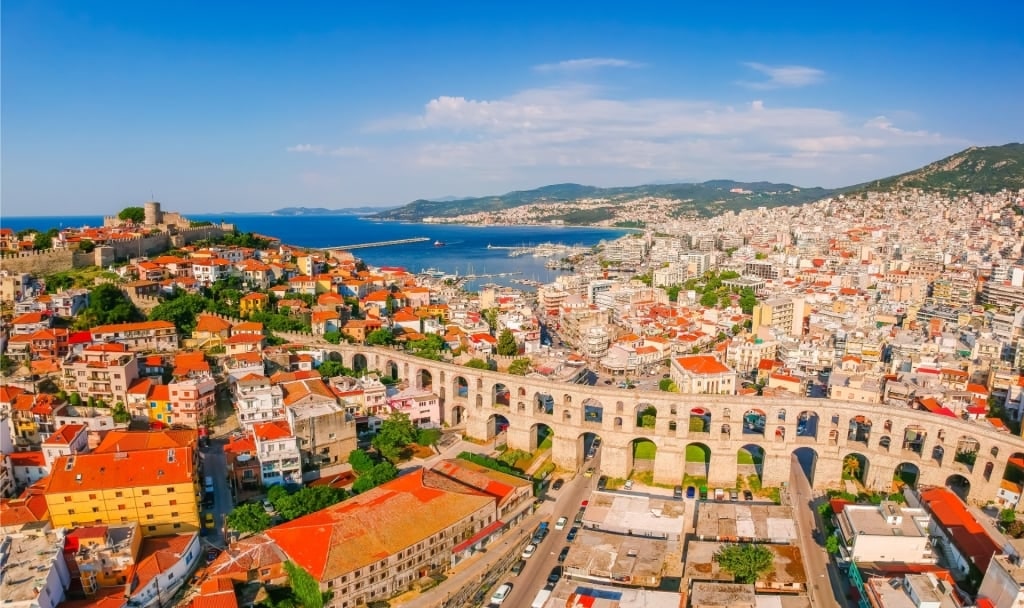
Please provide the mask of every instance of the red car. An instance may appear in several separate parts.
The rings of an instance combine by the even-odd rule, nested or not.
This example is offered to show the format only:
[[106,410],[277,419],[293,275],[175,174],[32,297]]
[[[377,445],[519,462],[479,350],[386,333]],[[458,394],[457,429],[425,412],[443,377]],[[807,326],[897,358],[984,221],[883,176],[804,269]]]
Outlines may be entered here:
[[581,508],[585,508],[588,506],[589,502],[588,500],[583,500],[581,503]]

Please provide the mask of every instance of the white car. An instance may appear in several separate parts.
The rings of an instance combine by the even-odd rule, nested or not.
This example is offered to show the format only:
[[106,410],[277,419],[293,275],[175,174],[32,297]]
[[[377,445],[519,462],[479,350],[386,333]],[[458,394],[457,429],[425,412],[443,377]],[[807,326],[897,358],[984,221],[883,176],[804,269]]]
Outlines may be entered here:
[[568,518],[563,516],[559,518],[556,522],[555,527],[556,530],[563,530],[566,526],[568,522]]
[[631,490],[633,486],[633,481],[631,480],[627,480],[622,488],[627,491]]
[[490,598],[490,602],[491,606],[499,606],[503,603],[510,593],[513,587],[513,585],[509,583],[505,583],[500,586]]
[[527,559],[531,557],[535,552],[537,548],[536,544],[528,544],[521,555],[522,559]]

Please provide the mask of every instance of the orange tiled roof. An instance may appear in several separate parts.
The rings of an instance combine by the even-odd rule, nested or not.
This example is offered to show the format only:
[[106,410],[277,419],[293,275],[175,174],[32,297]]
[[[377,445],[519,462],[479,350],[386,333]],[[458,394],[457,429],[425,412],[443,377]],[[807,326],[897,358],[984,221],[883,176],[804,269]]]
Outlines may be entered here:
[[368,565],[424,540],[487,506],[495,498],[464,487],[462,491],[437,487],[437,474],[420,469],[335,505],[267,530],[265,534],[276,542],[285,554],[319,581],[326,581]]
[[230,330],[231,326],[230,322],[214,315],[204,314],[199,315],[195,329],[196,332],[206,332],[217,333]]
[[293,436],[288,422],[281,420],[277,420],[264,423],[253,424],[253,433],[260,441],[266,441],[287,438]]
[[42,451],[35,450],[35,451],[16,452],[6,455],[12,466],[17,467],[21,466],[36,467],[46,467],[45,457]]
[[64,424],[59,428],[44,441],[42,445],[70,445],[74,438],[86,428],[84,424]]
[[197,431],[192,429],[148,431],[131,431],[118,429],[108,432],[98,446],[94,449],[92,453],[117,452],[126,452],[153,449],[179,448],[194,447],[197,440]]
[[[191,448],[176,448],[173,462],[169,462],[167,449],[138,450],[129,452],[100,452],[58,457],[48,478],[45,491],[47,495],[90,490],[129,488],[188,483],[193,482],[193,454]],[[73,466],[68,467],[68,460],[74,458]]]
[[132,589],[142,589],[154,578],[166,572],[185,559],[185,551],[198,533],[188,533],[176,535],[144,538],[142,542],[139,557],[128,577]]
[[694,374],[705,375],[727,373],[732,371],[715,357],[708,355],[693,355],[691,356],[678,357],[675,361],[684,369],[689,372]]

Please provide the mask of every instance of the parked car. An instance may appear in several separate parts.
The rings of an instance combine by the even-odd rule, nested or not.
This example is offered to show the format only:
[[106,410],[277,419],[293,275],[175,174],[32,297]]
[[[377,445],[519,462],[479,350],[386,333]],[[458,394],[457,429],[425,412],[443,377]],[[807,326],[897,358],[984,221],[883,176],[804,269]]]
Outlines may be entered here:
[[567,537],[567,542],[573,542],[578,534],[579,528],[575,526],[568,531]]
[[565,562],[570,550],[570,546],[565,546],[560,552],[557,559],[558,563],[561,564]]
[[566,526],[568,522],[567,517],[563,516],[559,517],[555,524],[555,530],[563,530]]
[[215,521],[213,513],[207,511],[204,515],[204,528],[211,530],[215,527]]
[[607,485],[608,478],[607,477],[602,475],[599,479],[597,485],[597,489],[602,491],[606,489]]
[[560,490],[563,486],[564,484],[564,480],[560,478],[555,480],[552,486],[552,490],[556,491]]
[[589,478],[593,476],[595,471],[593,467],[588,467],[590,468],[587,468],[584,474],[584,477]]
[[753,499],[753,495],[751,491],[749,490],[744,490],[743,495],[744,495],[744,499],[748,501],[752,501]]
[[490,602],[492,606],[500,606],[505,600],[511,592],[513,587],[512,583],[505,583],[498,588],[490,598]]
[[274,514],[274,507],[272,503],[267,499],[262,499],[262,505],[264,509],[267,514]]
[[522,559],[528,559],[536,552],[537,546],[531,543],[527,545],[521,555]]
[[688,486],[686,492],[686,498],[691,499],[695,498],[696,492],[696,490],[694,486]]
[[560,579],[562,575],[563,569],[561,566],[555,566],[552,570],[547,579],[548,583],[552,584],[557,583]]
[[676,500],[682,500],[683,496],[683,489],[681,485],[676,485],[673,489],[673,498]]
[[734,501],[738,500],[738,491],[735,489],[730,489],[729,492],[729,500]]
[[584,516],[585,511],[586,510],[583,509],[579,510],[574,519],[574,523],[575,525],[579,525],[582,523]]
[[206,559],[208,563],[214,561],[219,554],[220,550],[214,547],[212,547],[207,550]]
[[520,559],[515,563],[511,569],[511,572],[515,575],[519,575],[525,567],[526,563],[524,560]]
[[632,490],[633,486],[633,480],[630,479],[625,482],[623,488],[624,490],[628,491]]

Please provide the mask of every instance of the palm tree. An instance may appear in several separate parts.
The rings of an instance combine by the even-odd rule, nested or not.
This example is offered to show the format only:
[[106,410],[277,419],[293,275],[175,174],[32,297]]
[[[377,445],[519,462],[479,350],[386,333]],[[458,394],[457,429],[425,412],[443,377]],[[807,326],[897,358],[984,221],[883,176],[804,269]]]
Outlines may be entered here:
[[859,459],[855,456],[846,456],[843,462],[843,474],[844,478],[853,479],[858,479],[861,472],[861,464]]

